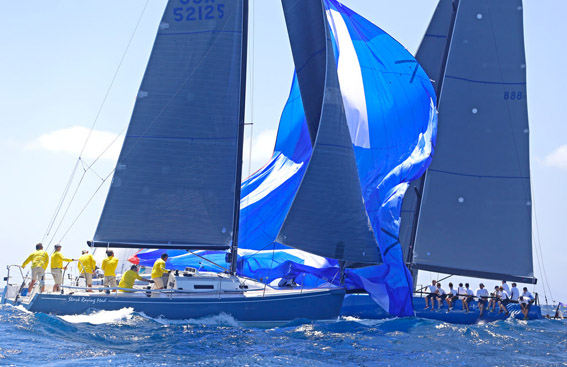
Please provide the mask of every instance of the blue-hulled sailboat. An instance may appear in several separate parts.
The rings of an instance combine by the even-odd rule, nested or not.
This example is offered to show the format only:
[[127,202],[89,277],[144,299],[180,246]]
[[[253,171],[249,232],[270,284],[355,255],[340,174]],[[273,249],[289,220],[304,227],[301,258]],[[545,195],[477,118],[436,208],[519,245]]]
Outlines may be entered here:
[[[438,98],[439,114],[438,142],[433,162],[424,176],[413,182],[404,199],[402,210],[400,237],[404,252],[404,259],[416,283],[418,270],[535,285],[532,254],[532,221],[529,152],[529,132],[526,95],[526,67],[523,34],[523,9],[521,0],[502,1],[486,0],[440,0],[416,57],[433,81]],[[481,318],[476,299],[466,314],[459,301],[450,313],[446,302],[440,310],[425,310],[423,295],[412,298],[416,316],[463,324],[504,319],[510,316],[504,312],[486,312]],[[369,318],[383,318],[389,315],[366,295],[347,295],[341,313]],[[524,317],[517,302],[507,306],[510,315],[519,319]],[[532,305],[528,317],[533,319],[541,318],[541,308],[537,303]]]
[[[332,278],[316,287],[272,287],[253,279],[237,275],[241,201],[241,161],[243,136],[248,2],[244,0],[225,0],[211,3],[170,0],[165,9],[102,214],[91,245],[100,248],[156,248],[170,250],[202,251],[227,250],[227,271],[218,274],[189,267],[170,275],[167,289],[149,291],[140,287],[125,293],[88,292],[84,287],[64,287],[64,293],[39,293],[37,288],[28,295],[17,295],[10,288],[2,301],[22,305],[31,311],[58,314],[74,314],[98,310],[113,310],[130,307],[149,316],[173,319],[190,319],[226,313],[241,322],[280,323],[297,319],[332,320],[337,318],[345,292],[339,272],[335,283]],[[310,162],[302,162],[303,176],[297,192],[290,193],[282,229],[276,233],[283,242],[304,251],[334,259],[345,266],[376,265],[381,263],[381,257],[363,201],[343,96],[340,92],[331,26],[324,14],[329,2],[283,0],[294,56],[305,61],[305,73],[298,72],[298,82],[310,97],[304,99],[310,115],[301,120],[308,128],[302,138],[310,143]],[[346,197],[332,196],[336,192],[347,192]],[[317,218],[313,211],[326,214]]]

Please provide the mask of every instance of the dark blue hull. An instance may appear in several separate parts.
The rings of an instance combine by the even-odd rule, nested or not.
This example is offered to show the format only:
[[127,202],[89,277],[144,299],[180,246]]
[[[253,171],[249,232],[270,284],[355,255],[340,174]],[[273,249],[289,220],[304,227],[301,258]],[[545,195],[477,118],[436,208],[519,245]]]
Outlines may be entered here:
[[[481,318],[476,300],[470,303],[468,313],[463,311],[461,301],[457,300],[454,304],[453,310],[449,312],[445,302],[439,311],[436,307],[433,312],[429,308],[425,310],[425,299],[422,297],[413,297],[413,303],[416,317],[431,319],[458,324],[474,324],[480,322],[489,322],[506,319],[510,316],[520,320],[524,318],[519,304],[509,304],[507,307],[511,314],[500,313],[497,306],[494,313],[485,311]],[[392,316],[372,300],[368,294],[349,294],[345,298],[340,312],[341,316],[349,316],[367,319],[382,319],[391,318]],[[538,319],[542,318],[540,306],[532,305],[529,312],[529,319]]]
[[37,294],[29,304],[22,303],[29,311],[63,315],[83,314],[95,311],[106,310],[117,310],[130,307],[151,317],[162,317],[168,319],[192,319],[227,314],[239,321],[248,322],[283,323],[298,319],[323,320],[337,320],[345,293],[343,289],[327,290],[281,295],[273,295],[262,297],[236,297],[230,298],[206,297],[201,298],[193,297],[161,297],[157,298],[108,295],[91,295],[87,296],[75,295]]

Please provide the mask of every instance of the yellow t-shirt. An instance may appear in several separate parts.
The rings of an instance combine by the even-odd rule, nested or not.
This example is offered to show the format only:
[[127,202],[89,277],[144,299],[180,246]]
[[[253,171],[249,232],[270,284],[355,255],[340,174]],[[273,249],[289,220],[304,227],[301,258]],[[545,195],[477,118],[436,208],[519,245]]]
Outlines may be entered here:
[[22,265],[23,269],[31,260],[32,268],[38,267],[42,267],[44,270],[48,268],[47,267],[49,262],[49,256],[46,251],[42,250],[37,250],[30,254],[27,258]]
[[96,262],[91,254],[86,254],[81,256],[78,260],[78,268],[80,273],[92,273],[94,270],[96,266]]
[[55,251],[51,256],[51,268],[54,269],[58,269],[63,268],[63,261],[67,262],[71,262],[73,260],[71,259],[65,258],[61,253],[60,251]]
[[160,258],[154,263],[151,274],[151,278],[158,278],[160,277],[167,271],[165,267],[165,262],[164,260]]
[[[136,272],[132,270],[128,270],[123,274],[119,284],[120,289],[121,288],[133,288],[134,286],[135,280],[139,280],[143,278]],[[126,292],[128,291],[120,290],[122,292]]]
[[112,256],[105,258],[102,262],[101,268],[104,272],[104,276],[116,276],[115,271],[117,267],[118,263],[118,259]]

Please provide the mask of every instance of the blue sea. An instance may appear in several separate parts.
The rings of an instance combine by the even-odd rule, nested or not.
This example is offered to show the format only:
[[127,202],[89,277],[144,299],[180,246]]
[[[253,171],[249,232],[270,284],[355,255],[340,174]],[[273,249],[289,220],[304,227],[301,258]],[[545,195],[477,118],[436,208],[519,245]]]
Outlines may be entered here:
[[434,366],[567,366],[567,320],[507,321],[469,326],[448,324],[436,321],[414,318],[375,320],[343,319],[335,323],[295,323],[276,328],[264,329],[243,327],[226,315],[204,319],[175,322],[148,318],[127,309],[101,312],[89,315],[61,317],[31,312],[3,304],[0,308],[0,366],[184,366],[188,365],[205,366]]

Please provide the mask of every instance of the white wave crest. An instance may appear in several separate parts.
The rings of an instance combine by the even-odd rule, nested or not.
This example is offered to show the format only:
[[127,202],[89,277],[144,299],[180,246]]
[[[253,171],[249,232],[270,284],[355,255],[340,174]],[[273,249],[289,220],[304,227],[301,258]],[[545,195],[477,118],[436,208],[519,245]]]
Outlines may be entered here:
[[339,321],[340,323],[341,321],[348,322],[356,322],[361,324],[365,326],[374,326],[382,324],[398,319],[397,317],[393,317],[384,319],[361,319],[357,317],[351,316],[340,316]]
[[74,315],[58,316],[62,319],[70,323],[76,324],[81,323],[87,323],[95,325],[106,324],[111,324],[132,319],[134,310],[131,308],[122,308],[124,309],[109,311],[105,310],[86,315]]
[[218,315],[194,319],[172,320],[160,317],[156,318],[150,317],[141,312],[139,315],[146,318],[154,321],[163,325],[188,325],[211,326],[225,326],[238,327],[239,325],[238,321],[228,314],[222,313]]

